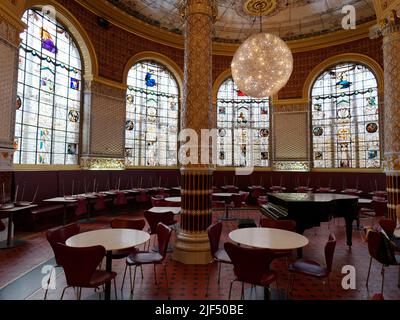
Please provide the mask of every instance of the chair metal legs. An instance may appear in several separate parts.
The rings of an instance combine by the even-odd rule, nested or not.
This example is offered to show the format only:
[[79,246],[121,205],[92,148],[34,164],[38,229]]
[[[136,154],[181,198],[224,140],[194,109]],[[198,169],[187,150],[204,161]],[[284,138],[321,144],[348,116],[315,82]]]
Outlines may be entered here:
[[384,265],[382,265],[381,274],[382,278],[381,291],[381,295],[383,295],[384,286],[385,274],[385,269]]
[[155,284],[157,285],[158,284],[157,281],[156,266],[154,263],[153,268],[154,272]]
[[369,265],[367,278],[366,282],[366,286],[368,289],[368,285],[370,276],[371,267],[372,263],[372,257],[370,257],[370,261]]
[[220,284],[220,278],[221,268],[221,264],[222,263],[218,262],[218,269],[219,267],[218,276],[218,284]]
[[166,282],[167,290],[168,297],[169,301],[171,299],[170,294],[169,287],[168,278],[166,265],[164,263],[164,270]]
[[127,264],[126,264],[124,272],[123,279],[121,287],[121,291],[123,291],[124,283],[125,279],[128,266]]
[[208,297],[208,293],[209,285],[210,278],[211,266],[212,265],[211,262],[208,266],[208,272],[207,281],[207,285],[206,290],[205,297]]
[[229,292],[228,300],[232,299],[231,298],[231,294],[233,283],[237,280],[231,280]]
[[62,292],[62,294],[60,300],[64,300],[63,299],[66,289],[70,288],[72,286],[68,286],[64,287],[64,288]]

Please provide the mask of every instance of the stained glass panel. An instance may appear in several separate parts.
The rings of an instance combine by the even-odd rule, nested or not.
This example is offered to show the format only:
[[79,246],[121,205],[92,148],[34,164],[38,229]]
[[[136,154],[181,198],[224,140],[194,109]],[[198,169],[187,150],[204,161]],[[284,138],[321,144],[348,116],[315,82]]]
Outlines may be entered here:
[[254,99],[247,96],[236,87],[232,78],[228,78],[219,88],[217,99],[217,115],[218,139],[218,165],[223,166],[253,166],[264,167],[269,166],[269,148],[270,124],[269,99]]
[[169,70],[163,66],[153,61],[148,60],[139,62],[133,66],[128,75],[128,87],[126,99],[126,108],[127,112],[125,125],[126,133],[125,156],[127,166],[172,166],[177,165],[177,145],[179,122],[179,91],[177,81]]
[[312,89],[312,123],[313,157],[314,168],[380,168],[381,164],[379,116],[377,80],[374,74],[364,65],[353,63],[344,63],[335,66],[325,71],[317,78]]
[[22,20],[29,26],[21,36],[21,43],[19,53],[19,64],[15,135],[15,145],[14,164],[78,164],[78,158],[81,99],[81,60],[79,51],[74,41],[65,28],[53,18],[35,10],[26,10]]

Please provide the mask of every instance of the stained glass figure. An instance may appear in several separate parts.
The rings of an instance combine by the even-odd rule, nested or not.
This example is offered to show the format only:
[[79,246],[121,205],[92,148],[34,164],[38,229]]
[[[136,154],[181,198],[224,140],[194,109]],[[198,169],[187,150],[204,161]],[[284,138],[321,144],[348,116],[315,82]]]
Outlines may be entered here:
[[315,168],[381,168],[380,135],[379,131],[378,86],[374,73],[367,67],[358,63],[341,63],[322,72],[314,83],[311,92],[312,128],[312,135],[314,159],[313,164]]
[[219,131],[217,144],[219,154],[218,165],[223,166],[248,166],[253,165],[259,167],[267,167],[269,164],[269,125],[270,121],[269,108],[270,106],[269,99],[254,99],[241,93],[233,82],[232,78],[228,78],[219,87],[217,99],[217,126]]
[[70,80],[70,88],[75,90],[79,90],[80,83],[78,79],[72,78]]
[[[21,40],[19,54],[17,94],[24,106],[19,106],[19,100],[17,99],[15,130],[15,141],[18,141],[17,148],[14,154],[14,164],[42,164],[55,165],[78,164],[78,154],[80,135],[79,115],[81,106],[81,58],[79,49],[73,39],[62,25],[52,17],[38,10],[29,9],[24,13],[22,20],[28,27],[21,35]],[[76,152],[72,153],[73,148]]]
[[41,36],[42,48],[54,54],[57,54],[57,48],[54,42],[53,38],[47,30],[43,28],[41,28]]
[[177,82],[172,73],[164,66],[152,60],[143,60],[134,65],[128,73],[128,87],[126,101],[126,129],[125,148],[130,152],[125,154],[125,162],[127,166],[176,166],[178,162],[177,155],[177,143],[179,123],[179,90]]
[[148,74],[147,72],[145,78],[146,86],[149,87],[154,87],[156,86],[156,82],[155,79],[152,78],[152,75],[149,71]]

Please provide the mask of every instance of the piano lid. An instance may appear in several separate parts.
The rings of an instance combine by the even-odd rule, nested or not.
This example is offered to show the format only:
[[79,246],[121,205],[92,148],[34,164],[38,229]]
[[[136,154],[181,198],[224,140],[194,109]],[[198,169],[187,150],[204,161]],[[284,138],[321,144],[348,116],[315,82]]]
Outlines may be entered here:
[[309,194],[307,193],[268,193],[268,197],[274,197],[283,201],[288,202],[328,202],[338,200],[346,200],[357,199],[360,197],[349,195],[340,194],[322,193]]

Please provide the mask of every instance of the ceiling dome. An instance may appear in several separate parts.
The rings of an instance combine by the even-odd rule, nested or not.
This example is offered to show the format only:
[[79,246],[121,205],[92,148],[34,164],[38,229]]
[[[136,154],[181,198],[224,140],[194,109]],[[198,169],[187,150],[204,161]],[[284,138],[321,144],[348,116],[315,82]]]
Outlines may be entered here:
[[[240,43],[259,30],[258,18],[253,16],[258,8],[255,3],[262,3],[263,13],[263,31],[274,34],[285,40],[292,40],[308,38],[313,36],[326,34],[330,32],[341,30],[341,21],[344,16],[341,12],[343,6],[347,4],[353,5],[356,9],[357,15],[357,25],[377,19],[376,18],[373,4],[373,0],[218,0],[218,16],[215,24],[214,41],[225,43]],[[179,0],[106,0],[117,8],[134,17],[153,25],[174,33],[182,34],[183,26],[179,11]]]

